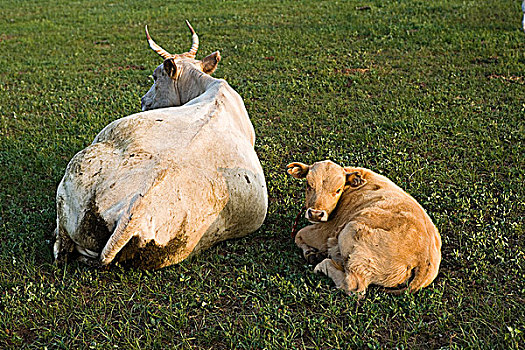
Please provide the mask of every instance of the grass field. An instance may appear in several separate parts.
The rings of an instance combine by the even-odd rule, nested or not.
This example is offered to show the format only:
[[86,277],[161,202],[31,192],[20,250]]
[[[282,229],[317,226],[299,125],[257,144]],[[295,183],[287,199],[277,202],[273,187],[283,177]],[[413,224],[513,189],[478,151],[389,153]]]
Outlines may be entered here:
[[[181,1],[0,1],[0,348],[147,349],[182,348],[223,349],[452,348],[519,349],[525,343],[525,256],[524,252],[525,180],[525,33],[520,31],[521,1],[436,0],[432,1]],[[226,79],[244,99],[258,137],[255,147],[267,176],[270,204],[267,219],[261,230],[244,239],[225,242],[181,264],[155,272],[115,268],[102,272],[76,263],[61,267],[53,265],[52,252],[56,188],[72,155],[88,145],[107,123],[140,110],[140,98],[151,86],[150,74],[162,60],[148,48],[143,30],[146,23],[155,41],[173,53],[188,50],[192,41],[183,20],[189,19],[200,36],[199,58],[218,49],[223,57],[215,76]],[[342,164],[368,167],[391,178],[424,205],[441,233],[443,241],[441,271],[432,285],[415,295],[392,296],[372,287],[362,302],[335,289],[330,279],[314,274],[289,238],[290,226],[303,201],[303,184],[284,174],[286,164],[295,160],[308,163],[329,158]]]

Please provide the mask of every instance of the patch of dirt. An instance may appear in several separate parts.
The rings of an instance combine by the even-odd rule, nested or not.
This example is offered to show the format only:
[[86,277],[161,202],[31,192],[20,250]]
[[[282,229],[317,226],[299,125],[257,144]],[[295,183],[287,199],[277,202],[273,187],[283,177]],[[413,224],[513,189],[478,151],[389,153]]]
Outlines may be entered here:
[[499,57],[497,56],[490,56],[492,57],[476,58],[474,59],[470,62],[479,65],[494,64],[498,64],[499,62]]
[[521,83],[521,84],[525,83],[525,77],[519,76],[507,76],[495,74],[492,74],[487,77],[490,79],[497,79],[502,80],[507,82],[516,83]]
[[24,344],[28,345],[32,343],[33,343],[36,338],[36,335],[34,331],[28,328],[22,327],[15,331],[18,336],[23,339],[24,343]]
[[0,42],[7,41],[7,40],[11,40],[15,37],[13,35],[1,34],[0,37]]
[[371,70],[368,68],[344,68],[342,69],[334,69],[334,72],[337,74],[341,74],[346,75],[358,73],[362,74],[367,72]]

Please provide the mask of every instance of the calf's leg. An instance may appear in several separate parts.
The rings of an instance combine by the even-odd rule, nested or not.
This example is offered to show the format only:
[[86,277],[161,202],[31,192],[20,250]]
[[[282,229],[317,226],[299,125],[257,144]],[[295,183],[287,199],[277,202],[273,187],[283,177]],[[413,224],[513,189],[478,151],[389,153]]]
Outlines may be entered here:
[[331,278],[334,282],[337,288],[341,289],[345,289],[344,282],[345,284],[345,273],[336,266],[330,258],[326,258],[315,266],[314,271],[316,273],[322,273]]
[[332,279],[337,288],[344,290],[348,294],[357,293],[359,300],[363,298],[366,291],[367,284],[365,279],[360,275],[352,271],[344,271],[342,267],[332,259],[328,258],[322,261],[315,267],[314,272],[319,273],[323,273]]
[[328,234],[324,230],[320,230],[314,225],[309,225],[300,230],[297,234],[295,238],[295,242],[298,247],[302,249],[304,257],[309,264],[315,265],[327,257],[327,244]]

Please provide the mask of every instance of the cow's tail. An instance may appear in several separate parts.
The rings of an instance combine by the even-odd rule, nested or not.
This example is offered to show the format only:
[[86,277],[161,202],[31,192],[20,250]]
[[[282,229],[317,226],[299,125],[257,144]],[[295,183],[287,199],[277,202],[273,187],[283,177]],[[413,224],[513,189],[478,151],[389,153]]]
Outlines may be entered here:
[[121,250],[131,239],[136,233],[135,231],[127,229],[129,224],[132,219],[134,210],[138,205],[142,197],[140,194],[136,194],[131,200],[127,210],[123,213],[112,234],[103,249],[100,255],[100,262],[102,266],[106,266],[110,264]]

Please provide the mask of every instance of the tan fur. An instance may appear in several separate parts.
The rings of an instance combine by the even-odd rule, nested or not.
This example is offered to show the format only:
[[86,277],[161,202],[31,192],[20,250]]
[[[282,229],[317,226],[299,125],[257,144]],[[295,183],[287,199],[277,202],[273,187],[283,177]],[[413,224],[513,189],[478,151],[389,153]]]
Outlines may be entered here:
[[[408,282],[414,269],[414,277],[407,288],[412,292],[416,291],[430,284],[437,275],[441,258],[441,239],[438,231],[427,214],[417,201],[387,178],[367,169],[361,168],[342,167],[330,161],[322,161],[309,166],[301,163],[291,163],[288,167],[288,173],[297,178],[305,178],[309,185],[306,194],[306,207],[313,212],[325,211],[329,221],[324,222],[307,214],[307,219],[314,223],[300,230],[295,239],[296,243],[303,251],[306,257],[311,255],[313,250],[327,257],[316,265],[315,271],[324,273],[333,279],[337,287],[349,292],[364,293],[369,284],[373,284],[390,288]],[[343,263],[344,272],[338,271],[331,262],[331,259],[338,263]],[[345,281],[340,280],[343,273]]]

